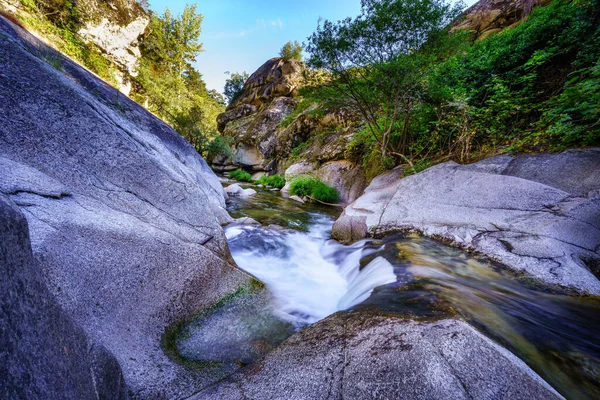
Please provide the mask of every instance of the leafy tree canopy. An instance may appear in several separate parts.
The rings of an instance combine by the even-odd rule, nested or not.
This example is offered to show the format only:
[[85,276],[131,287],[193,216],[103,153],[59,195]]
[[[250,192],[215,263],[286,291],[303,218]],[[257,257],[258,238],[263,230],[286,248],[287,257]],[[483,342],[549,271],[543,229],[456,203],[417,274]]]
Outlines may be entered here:
[[149,109],[170,124],[202,153],[205,149],[209,138],[216,134],[216,117],[223,107],[223,99],[214,93],[208,91],[200,73],[191,65],[203,48],[202,44],[199,40],[201,32],[202,15],[196,12],[196,5],[185,5],[183,13],[175,16],[167,8],[162,15],[153,13],[146,33],[139,43],[142,54],[139,64],[134,97],[141,103],[146,102]]
[[[331,99],[356,109],[366,121],[373,138],[377,143],[383,159],[390,153],[404,158],[408,148],[408,129],[417,100],[424,94],[423,70],[436,54],[435,44],[438,37],[447,36],[446,28],[459,14],[463,4],[453,5],[445,0],[361,0],[361,14],[354,19],[348,18],[337,22],[321,21],[315,33],[308,38],[309,66],[328,71],[333,79],[331,83]],[[397,121],[402,121],[401,136],[396,146],[391,141],[391,133],[397,130]]]
[[245,71],[241,73],[236,72],[232,73],[228,72],[224,72],[230,76],[226,81],[223,94],[227,100],[227,104],[231,104],[243,91],[243,87],[249,76]]
[[303,48],[301,44],[297,41],[291,42],[293,41],[288,41],[281,49],[279,55],[286,61],[294,59],[295,60],[302,60],[302,54]]

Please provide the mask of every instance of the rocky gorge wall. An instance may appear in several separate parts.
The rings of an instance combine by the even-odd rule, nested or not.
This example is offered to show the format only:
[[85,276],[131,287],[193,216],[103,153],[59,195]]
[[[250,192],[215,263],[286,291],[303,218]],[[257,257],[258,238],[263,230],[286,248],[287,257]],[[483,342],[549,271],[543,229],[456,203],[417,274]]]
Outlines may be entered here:
[[[141,55],[138,45],[138,39],[144,32],[150,20],[148,13],[137,0],[83,0],[75,2],[73,13],[76,17],[69,21],[75,28],[73,33],[77,34],[83,41],[95,47],[103,57],[113,65],[112,77],[118,89],[125,95],[129,95],[132,86],[131,78],[137,76],[137,63]],[[0,0],[0,8],[20,18],[37,18],[37,16],[31,15],[32,11],[20,0]],[[48,13],[50,17],[60,11],[65,12],[69,11],[63,7]],[[61,7],[60,5],[49,3],[47,7]],[[46,41],[52,43],[52,37],[43,37]],[[45,36],[41,32],[36,32],[37,35]]]
[[1,257],[6,274],[2,281],[2,303],[9,306],[3,310],[1,336],[3,364],[2,394],[30,394],[36,398],[119,398],[123,393],[130,398],[184,398],[222,375],[208,371],[189,369],[168,357],[161,344],[167,328],[250,282],[250,277],[233,265],[221,224],[230,220],[225,208],[225,194],[217,178],[191,145],[164,123],[84,69],[12,23],[0,17],[0,190],[7,241],[2,243]]
[[354,200],[366,186],[366,178],[359,167],[344,159],[344,151],[352,133],[357,128],[358,118],[349,115],[342,109],[319,115],[312,112],[318,105],[314,105],[293,118],[288,124],[284,122],[299,104],[298,90],[304,85],[304,72],[306,68],[301,61],[275,58],[268,61],[250,76],[238,98],[229,105],[226,111],[218,116],[218,131],[233,141],[233,152],[231,156],[220,155],[211,160],[213,171],[225,172],[242,168],[252,172],[265,172],[271,174],[283,174],[288,181],[299,174],[308,174],[316,176],[326,183],[339,189],[341,203],[347,203]]

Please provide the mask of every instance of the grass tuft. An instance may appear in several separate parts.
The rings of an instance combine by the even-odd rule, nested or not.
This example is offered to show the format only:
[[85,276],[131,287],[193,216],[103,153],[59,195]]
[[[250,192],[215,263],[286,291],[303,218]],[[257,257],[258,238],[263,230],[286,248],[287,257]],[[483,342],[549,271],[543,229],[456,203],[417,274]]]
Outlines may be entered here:
[[329,203],[334,203],[339,201],[339,194],[336,188],[330,186],[315,177],[307,176],[301,176],[292,181],[290,188],[290,192],[294,195],[301,197],[307,196],[319,201]]
[[227,176],[238,181],[245,182],[250,182],[251,180],[251,174],[243,170],[238,170],[227,173]]

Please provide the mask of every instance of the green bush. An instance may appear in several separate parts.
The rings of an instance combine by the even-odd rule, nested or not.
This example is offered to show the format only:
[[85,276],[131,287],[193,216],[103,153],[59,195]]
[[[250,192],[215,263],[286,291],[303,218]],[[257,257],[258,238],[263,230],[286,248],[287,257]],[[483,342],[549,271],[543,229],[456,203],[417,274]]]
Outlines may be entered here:
[[257,182],[257,184],[263,184],[261,185],[282,189],[285,185],[285,179],[280,175],[274,175],[270,176],[262,176]]
[[243,170],[238,170],[227,173],[227,176],[238,181],[245,182],[250,182],[251,180],[251,174]]
[[337,189],[326,184],[317,178],[309,176],[302,176],[293,180],[290,186],[290,192],[294,195],[301,197],[307,196],[319,201],[329,203],[333,203],[339,201],[339,194]]
[[336,188],[329,186],[322,182],[320,182],[314,186],[312,192],[311,197],[317,200],[328,203],[336,203],[339,199],[339,194]]
[[230,146],[226,140],[223,136],[217,136],[208,144],[207,149],[207,159],[211,160],[218,155],[223,155],[229,157],[233,156],[233,152]]

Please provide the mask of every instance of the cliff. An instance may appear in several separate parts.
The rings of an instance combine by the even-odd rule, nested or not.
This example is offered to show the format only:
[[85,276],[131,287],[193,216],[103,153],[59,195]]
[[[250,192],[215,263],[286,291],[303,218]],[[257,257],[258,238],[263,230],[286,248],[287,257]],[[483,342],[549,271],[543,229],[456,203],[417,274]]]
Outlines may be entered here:
[[[59,50],[66,52],[83,64],[115,85],[123,94],[128,95],[131,89],[131,78],[136,76],[136,65],[141,55],[138,46],[138,39],[144,32],[149,22],[149,13],[135,0],[83,0],[75,2],[73,7],[66,3],[51,3],[37,2],[29,3],[19,0],[0,0],[0,9],[20,20],[36,35]],[[69,35],[59,34],[66,31],[62,27],[68,27]]]

